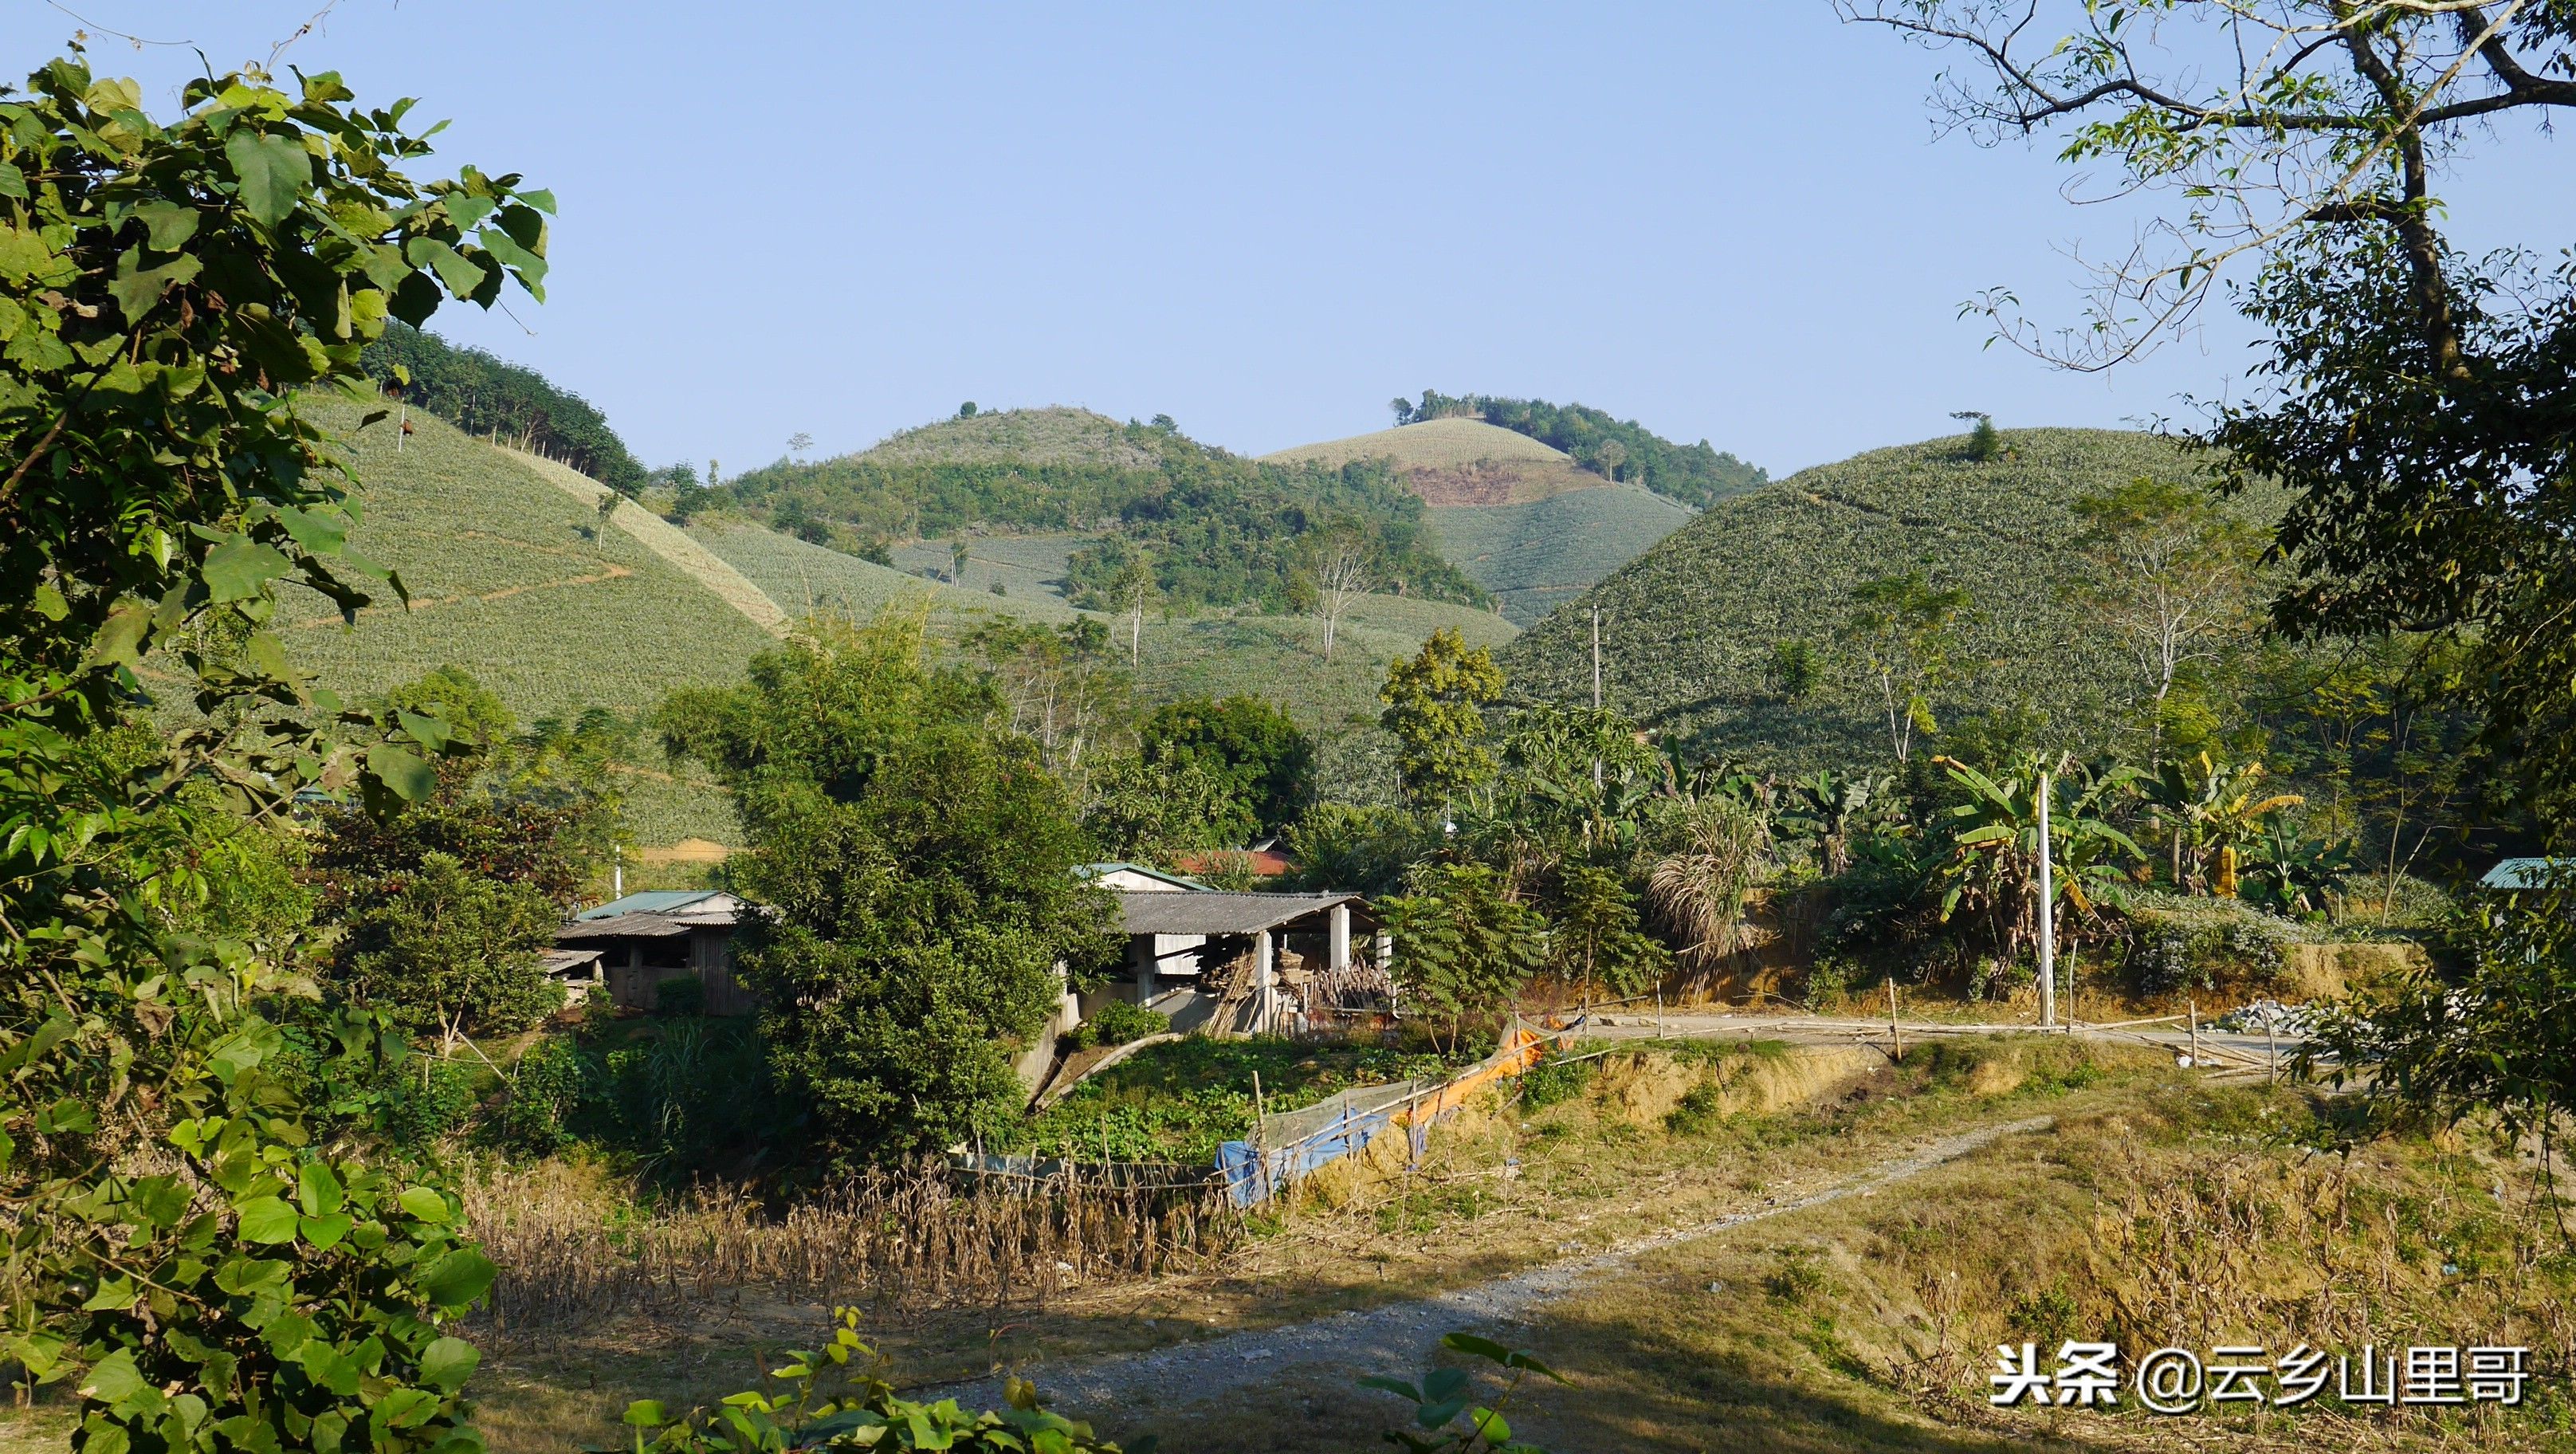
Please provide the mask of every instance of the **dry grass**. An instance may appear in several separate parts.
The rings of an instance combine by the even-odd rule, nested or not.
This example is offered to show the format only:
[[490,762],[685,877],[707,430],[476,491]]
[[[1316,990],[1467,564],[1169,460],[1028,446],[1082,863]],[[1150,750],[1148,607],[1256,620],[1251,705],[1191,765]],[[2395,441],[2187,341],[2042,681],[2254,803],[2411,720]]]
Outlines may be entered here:
[[749,1295],[810,1305],[856,1305],[905,1313],[952,1307],[1043,1309],[1074,1287],[1107,1279],[1148,1278],[1201,1269],[1233,1243],[1240,1223],[1220,1194],[1205,1186],[1122,1188],[1083,1181],[958,1180],[936,1171],[872,1172],[827,1192],[770,1209],[735,1188],[708,1187],[666,1206],[638,1206],[593,1168],[547,1163],[524,1170],[500,1169],[470,1184],[465,1205],[473,1230],[504,1270],[487,1317],[505,1338],[544,1338],[626,1314],[661,1315]]
[[1474,419],[1446,418],[1344,438],[1289,448],[1259,457],[1267,463],[1314,462],[1336,467],[1355,460],[1386,458],[1405,468],[1444,468],[1486,462],[1525,461],[1535,463],[1564,462],[1569,455],[1527,435]]

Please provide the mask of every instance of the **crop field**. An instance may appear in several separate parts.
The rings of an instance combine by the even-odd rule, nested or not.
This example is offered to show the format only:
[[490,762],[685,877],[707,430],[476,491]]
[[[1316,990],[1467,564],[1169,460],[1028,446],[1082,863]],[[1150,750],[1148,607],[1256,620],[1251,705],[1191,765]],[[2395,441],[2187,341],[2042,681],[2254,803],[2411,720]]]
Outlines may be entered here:
[[[999,614],[1051,622],[1069,621],[1079,614],[1058,595],[1033,588],[996,597],[977,577],[977,565],[970,563],[964,587],[953,587],[904,566],[888,568],[749,523],[721,521],[691,525],[690,535],[756,583],[794,618],[820,613],[865,619],[896,600],[928,600],[933,610],[933,630],[941,635],[955,634],[972,621]],[[1061,542],[1061,536],[970,541],[970,554],[992,555],[988,547],[1044,541]],[[1004,565],[1033,577],[1044,568],[1045,551],[1064,552],[1062,544],[1045,544],[1032,554],[1041,564]],[[945,565],[944,547],[919,550],[919,568],[926,569],[934,552]]]
[[861,453],[859,457],[884,463],[940,462],[951,463],[1020,462],[1031,464],[1100,464],[1139,469],[1154,467],[1156,457],[1123,437],[1121,422],[1088,410],[1060,406],[983,413],[903,430]]
[[[1965,586],[1974,601],[1952,656],[1971,676],[1934,703],[1941,722],[1981,709],[2034,702],[2078,730],[2108,723],[2132,666],[2108,637],[2067,609],[2058,593],[2075,566],[2073,500],[2145,476],[2189,480],[2195,468],[2174,445],[2140,432],[2050,429],[2006,432],[2011,456],[1981,465],[1962,458],[1958,438],[1866,453],[1724,500],[1579,599],[1603,607],[1607,701],[1652,727],[1706,734],[1730,751],[1794,766],[1841,765],[1890,757],[1875,687],[1839,642],[1854,587],[1871,578],[1921,568],[1936,587]],[[1585,611],[1568,609],[1535,625],[1504,654],[1517,690],[1572,701],[1589,690],[1589,626]],[[1805,702],[1785,702],[1766,692],[1762,667],[1775,642],[1805,640],[1827,659],[1826,677]],[[2246,510],[2270,509],[2270,502],[2247,497]]]
[[[969,554],[959,585],[966,591],[993,594],[997,583],[1005,596],[1016,599],[1064,599],[1069,557],[1093,538],[1080,535],[978,535],[965,536]],[[927,581],[934,575],[944,584],[951,563],[949,545],[944,539],[894,545],[890,552],[898,572]]]
[[1505,618],[1525,628],[1626,564],[1693,519],[1690,509],[1633,484],[1597,484],[1593,487],[1516,505],[1434,507],[1431,518],[1443,553],[1502,601]]
[[1523,434],[1475,419],[1445,418],[1341,439],[1297,446],[1260,457],[1269,462],[1311,461],[1337,466],[1358,459],[1389,458],[1406,467],[1440,468],[1486,462],[1526,461],[1536,463],[1562,463],[1570,459],[1564,452]]
[[[526,721],[600,705],[627,712],[649,706],[673,686],[730,680],[772,637],[683,572],[615,527],[600,533],[596,513],[537,477],[510,455],[431,418],[414,415],[415,434],[397,451],[394,431],[381,424],[355,437],[351,445],[364,486],[365,520],[350,536],[354,548],[400,572],[413,597],[408,611],[389,597],[346,629],[318,598],[289,594],[282,611],[289,652],[328,686],[362,698],[450,662],[471,671]],[[319,403],[307,407],[338,428],[354,429],[360,416],[350,405]]]

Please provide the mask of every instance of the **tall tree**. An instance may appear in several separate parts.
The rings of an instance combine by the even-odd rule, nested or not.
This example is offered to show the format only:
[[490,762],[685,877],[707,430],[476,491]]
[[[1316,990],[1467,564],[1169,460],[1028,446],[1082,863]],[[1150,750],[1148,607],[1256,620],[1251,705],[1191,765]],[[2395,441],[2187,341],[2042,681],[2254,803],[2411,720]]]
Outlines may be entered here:
[[2498,155],[2466,141],[2519,123],[2539,130],[2576,110],[2576,10],[2557,0],[2370,5],[2331,0],[2153,0],[1998,7],[1972,0],[1842,0],[1842,12],[1968,59],[1936,83],[1935,112],[1985,142],[2062,131],[2065,161],[2109,168],[2108,195],[2174,197],[2137,244],[2095,267],[2085,323],[2053,335],[2025,318],[2008,292],[1981,300],[2003,338],[2075,368],[2111,367],[2187,327],[2218,288],[2237,278],[2243,311],[2268,333],[2255,396],[2215,407],[2203,435],[2232,485],[2269,478],[2292,491],[2276,540],[2290,580],[2272,603],[2275,623],[2299,635],[2453,632],[2474,648],[2461,687],[2485,708],[2492,742],[2518,759],[2524,797],[2553,822],[2576,816],[2576,639],[2566,624],[2576,612],[2576,263],[2554,255],[2559,239],[2471,258],[2444,236],[2445,182],[2465,163]]
[[2149,761],[2161,761],[2165,709],[2179,674],[2192,664],[2214,662],[2229,642],[2254,624],[2253,572],[2264,544],[2261,532],[2220,507],[2204,489],[2145,478],[2075,501],[2075,515],[2085,524],[2080,542],[2092,569],[2070,591],[2077,604],[2124,639],[2138,665],[2148,701]]
[[1937,731],[1932,695],[1950,679],[1950,653],[1959,619],[1970,601],[1965,589],[1932,587],[1920,570],[1898,576],[1874,578],[1854,588],[1843,635],[1859,649],[1865,667],[1881,696],[1892,750],[1899,764],[1909,761],[1916,737]]
[[1385,706],[1380,723],[1399,740],[1398,762],[1404,790],[1418,801],[1437,805],[1492,774],[1497,764],[1493,752],[1482,740],[1485,725],[1479,706],[1501,697],[1505,676],[1485,648],[1468,649],[1455,627],[1436,629],[1415,657],[1393,663],[1379,697]]
[[1238,694],[1220,700],[1186,699],[1159,706],[1140,727],[1140,738],[1149,751],[1166,751],[1206,759],[1220,773],[1234,795],[1250,808],[1260,825],[1274,832],[1284,828],[1302,812],[1313,793],[1314,745],[1284,709],[1264,698]]
[[1315,607],[1321,626],[1322,648],[1327,663],[1334,657],[1340,624],[1352,604],[1372,590],[1375,582],[1364,542],[1347,536],[1335,536],[1317,548],[1311,578]]
[[744,686],[676,692],[657,717],[671,748],[709,764],[743,799],[751,850],[727,866],[734,885],[770,910],[748,922],[739,950],[743,977],[765,997],[760,1029],[787,1090],[811,1107],[822,1151],[848,1160],[897,1157],[946,1146],[1018,1109],[1007,1045],[1037,1033],[1065,985],[1059,965],[1079,984],[1114,957],[1107,897],[1074,876],[1090,850],[1064,790],[1027,739],[994,728],[991,687],[966,669],[926,663],[918,618],[887,617],[868,627],[825,626],[757,659]]

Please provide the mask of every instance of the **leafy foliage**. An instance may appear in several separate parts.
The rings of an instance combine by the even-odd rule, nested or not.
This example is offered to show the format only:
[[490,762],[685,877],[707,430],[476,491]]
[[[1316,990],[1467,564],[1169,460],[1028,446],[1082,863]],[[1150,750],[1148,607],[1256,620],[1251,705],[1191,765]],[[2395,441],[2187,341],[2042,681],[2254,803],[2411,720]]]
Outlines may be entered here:
[[1263,827],[1277,829],[1294,820],[1312,793],[1313,745],[1285,710],[1262,698],[1237,694],[1220,700],[1190,699],[1167,703],[1153,711],[1140,726],[1140,737],[1148,753],[1160,750],[1209,762]]
[[733,885],[771,910],[749,922],[737,941],[738,972],[765,997],[760,1027],[784,1090],[809,1109],[820,1150],[848,1157],[898,1156],[949,1144],[1010,1112],[1018,1095],[1003,1043],[1035,1034],[1060,992],[1059,963],[1081,979],[1113,957],[1106,896],[1074,878],[1089,849],[1063,790],[1025,739],[992,731],[990,689],[966,670],[925,664],[918,622],[889,618],[867,628],[825,626],[755,660],[750,682],[734,690],[676,693],[658,718],[672,749],[710,764],[741,795],[753,849],[726,866]]
[[1380,722],[1401,743],[1398,760],[1405,792],[1421,802],[1439,802],[1488,777],[1497,765],[1492,752],[1480,743],[1484,723],[1480,705],[1499,699],[1506,679],[1485,648],[1468,649],[1456,631],[1445,628],[1435,631],[1416,656],[1391,667],[1379,697],[1387,705]]
[[1383,899],[1379,906],[1395,947],[1392,973],[1408,1009],[1446,1019],[1453,1043],[1468,1019],[1493,1015],[1507,1008],[1516,993],[1546,956],[1545,924],[1536,912],[1504,895],[1505,883],[1498,871],[1481,864],[1430,865],[1421,875],[1417,893]]
[[448,1031],[513,1032],[527,1028],[560,1006],[563,993],[545,974],[538,955],[551,944],[561,911],[533,885],[487,877],[447,853],[430,852],[409,874],[372,885],[373,892],[349,918],[335,953],[331,982],[335,990],[355,1001],[402,1007],[409,1021]]
[[1568,1381],[1536,1358],[1473,1334],[1453,1332],[1440,1339],[1442,1348],[1487,1361],[1511,1375],[1490,1405],[1477,1403],[1471,1373],[1454,1367],[1433,1368],[1417,1383],[1381,1374],[1362,1378],[1361,1385],[1392,1393],[1413,1403],[1415,1429],[1391,1431],[1386,1440],[1414,1454],[1472,1454],[1475,1450],[1498,1454],[1545,1454],[1536,1446],[1514,1441],[1504,1411],[1531,1373],[1562,1384]]
[[790,1450],[949,1450],[964,1454],[1027,1454],[1118,1454],[1119,1445],[1098,1439],[1087,1425],[1044,1411],[1032,1385],[1014,1376],[1008,1382],[1008,1406],[1002,1411],[968,1413],[951,1398],[925,1404],[902,1399],[883,1376],[884,1363],[857,1335],[858,1312],[837,1309],[832,1341],[819,1351],[791,1351],[768,1377],[784,1388],[746,1391],[728,1397],[715,1408],[674,1415],[654,1400],[629,1404],[623,1420],[634,1432],[633,1454],[786,1454]]
[[[550,197],[473,170],[422,188],[396,170],[428,149],[401,129],[404,108],[358,112],[336,75],[308,76],[294,96],[243,74],[190,82],[176,123],[152,121],[133,81],[96,79],[77,57],[52,62],[0,106],[0,304],[14,332],[0,372],[0,498],[8,578],[36,585],[1,602],[0,905],[12,925],[0,1003],[0,1191],[18,1209],[13,1253],[34,1276],[7,1315],[8,1354],[42,1378],[86,1364],[77,1446],[88,1451],[337,1448],[352,1436],[381,1451],[477,1449],[460,1396],[475,1350],[441,1329],[489,1287],[492,1264],[458,1239],[453,1200],[368,1156],[360,1131],[386,1108],[369,1093],[405,1048],[380,1020],[360,1014],[324,1025],[332,1051],[316,1080],[292,1073],[284,1033],[262,1013],[310,989],[235,942],[170,934],[175,913],[209,898],[200,878],[151,872],[151,819],[183,782],[223,783],[234,807],[266,807],[301,787],[355,788],[377,806],[426,797],[452,733],[434,714],[354,712],[294,679],[273,631],[278,583],[300,583],[354,613],[375,570],[344,543],[356,511],[326,435],[291,405],[298,388],[362,385],[357,354],[390,316],[419,321],[449,295],[492,304],[509,278],[537,290]],[[96,750],[153,666],[194,686],[209,727],[177,736],[157,762],[117,764]]]

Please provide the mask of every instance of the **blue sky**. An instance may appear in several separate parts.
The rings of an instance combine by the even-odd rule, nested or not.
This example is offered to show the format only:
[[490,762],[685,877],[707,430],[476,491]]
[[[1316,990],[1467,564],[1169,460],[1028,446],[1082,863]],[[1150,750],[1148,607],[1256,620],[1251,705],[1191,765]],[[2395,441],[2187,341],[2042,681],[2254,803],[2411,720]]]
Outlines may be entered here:
[[[943,6],[343,0],[286,59],[343,73],[366,99],[419,95],[424,117],[452,117],[441,158],[523,173],[560,197],[548,306],[442,312],[433,329],[534,366],[600,405],[648,463],[722,459],[727,473],[774,458],[800,429],[836,453],[955,410],[1068,402],[1127,418],[1168,412],[1196,437],[1251,453],[1385,426],[1388,397],[1429,387],[1581,400],[1784,473],[1861,449],[1953,431],[1950,410],[1984,408],[2005,425],[2123,423],[2229,389],[2246,336],[2233,322],[2104,377],[2059,373],[1999,346],[1957,307],[1979,289],[2007,284],[2044,317],[2073,318],[2077,275],[2061,249],[2123,242],[2130,219],[2061,201],[2066,174],[2045,151],[1935,140],[1920,100],[1936,62],[1880,34],[1836,25],[1821,0],[1654,6]],[[2565,245],[2576,233],[2563,141],[2497,139],[2452,199],[2464,239]],[[93,25],[199,45],[219,70],[269,53],[321,0],[65,0]],[[0,23],[17,74],[50,55],[80,22],[40,0],[15,0]],[[96,65],[140,78],[168,111],[195,54],[95,39]]]

